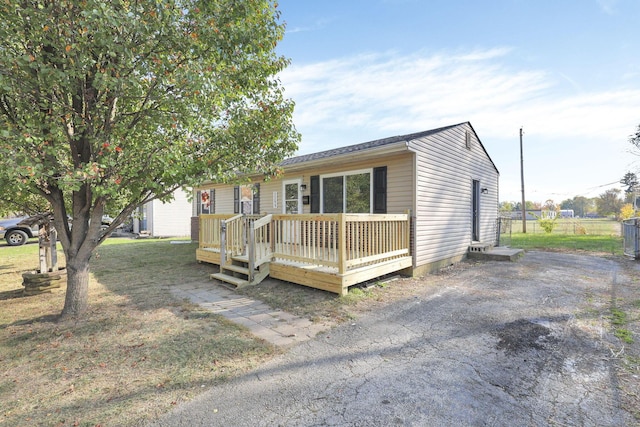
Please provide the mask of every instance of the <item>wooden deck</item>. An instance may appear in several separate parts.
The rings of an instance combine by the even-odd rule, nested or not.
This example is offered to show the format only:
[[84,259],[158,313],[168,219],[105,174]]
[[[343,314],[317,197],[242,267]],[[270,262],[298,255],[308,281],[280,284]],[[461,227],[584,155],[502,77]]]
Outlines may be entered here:
[[[413,266],[410,251],[410,220],[408,214],[392,215],[347,214],[301,215],[269,215],[263,218],[215,214],[200,216],[200,243],[195,255],[198,261],[220,265],[222,269],[237,271],[239,262],[246,263],[247,284],[255,282],[253,276],[260,278],[265,275],[256,272],[266,270],[271,277],[344,295],[349,286]],[[224,280],[224,275],[215,277]]]

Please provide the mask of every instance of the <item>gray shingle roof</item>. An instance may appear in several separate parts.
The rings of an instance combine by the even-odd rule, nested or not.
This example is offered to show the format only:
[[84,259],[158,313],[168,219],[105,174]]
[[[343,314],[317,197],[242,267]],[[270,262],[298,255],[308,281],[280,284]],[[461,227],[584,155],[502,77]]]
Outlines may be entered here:
[[302,155],[286,159],[280,165],[287,166],[317,160],[325,159],[337,156],[354,153],[371,149],[377,148],[394,143],[406,141],[407,142],[419,138],[432,135],[458,126],[465,123],[462,123],[411,134],[390,137],[362,143],[333,149],[310,154]]

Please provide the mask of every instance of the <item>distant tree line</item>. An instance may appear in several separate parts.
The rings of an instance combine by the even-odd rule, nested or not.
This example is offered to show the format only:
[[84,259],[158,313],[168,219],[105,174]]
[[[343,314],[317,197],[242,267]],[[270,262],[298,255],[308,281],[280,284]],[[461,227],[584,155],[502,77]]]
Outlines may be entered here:
[[[618,219],[624,219],[640,215],[636,212],[640,209],[640,182],[636,173],[627,172],[619,182],[624,186],[624,191],[617,189],[608,189],[596,197],[589,198],[582,196],[575,196],[571,199],[567,199],[557,204],[552,200],[548,200],[543,203],[528,201],[524,202],[526,211],[547,210],[574,210],[574,217],[614,217]],[[522,210],[521,202],[506,201],[499,204],[501,213],[519,212]],[[634,134],[629,136],[629,143],[633,146],[632,154],[640,156],[640,124]]]
[[[565,210],[573,210],[575,217],[585,218],[586,217],[622,217],[621,211],[625,205],[633,205],[634,192],[628,192],[622,193],[621,189],[609,189],[599,195],[600,196],[590,198],[582,196],[575,196],[572,198],[564,200],[557,204],[552,200],[548,200],[543,203],[530,201],[525,201],[525,208],[527,211],[544,210],[550,210],[554,211]],[[521,202],[506,201],[500,203],[500,212],[521,212]]]

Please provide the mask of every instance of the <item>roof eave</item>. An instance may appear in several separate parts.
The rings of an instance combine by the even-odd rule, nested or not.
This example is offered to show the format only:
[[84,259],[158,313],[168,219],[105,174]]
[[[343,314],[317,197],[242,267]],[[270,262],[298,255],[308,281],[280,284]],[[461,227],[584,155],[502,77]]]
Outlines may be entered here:
[[291,172],[311,168],[315,168],[330,164],[332,165],[349,163],[355,160],[360,161],[375,158],[379,156],[404,152],[409,151],[408,141],[400,141],[395,143],[387,144],[382,146],[370,148],[364,150],[335,155],[330,157],[305,161],[284,166],[285,172]]

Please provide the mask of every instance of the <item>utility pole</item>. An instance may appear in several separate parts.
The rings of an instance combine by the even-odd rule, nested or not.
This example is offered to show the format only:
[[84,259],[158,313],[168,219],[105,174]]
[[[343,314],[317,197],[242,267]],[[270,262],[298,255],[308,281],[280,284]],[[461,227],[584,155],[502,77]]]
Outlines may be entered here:
[[525,194],[524,177],[524,172],[523,149],[523,128],[521,127],[519,132],[520,138],[520,152],[521,174],[521,182],[522,200],[521,204],[522,214],[522,232],[526,234],[526,219],[527,221],[526,214]]

